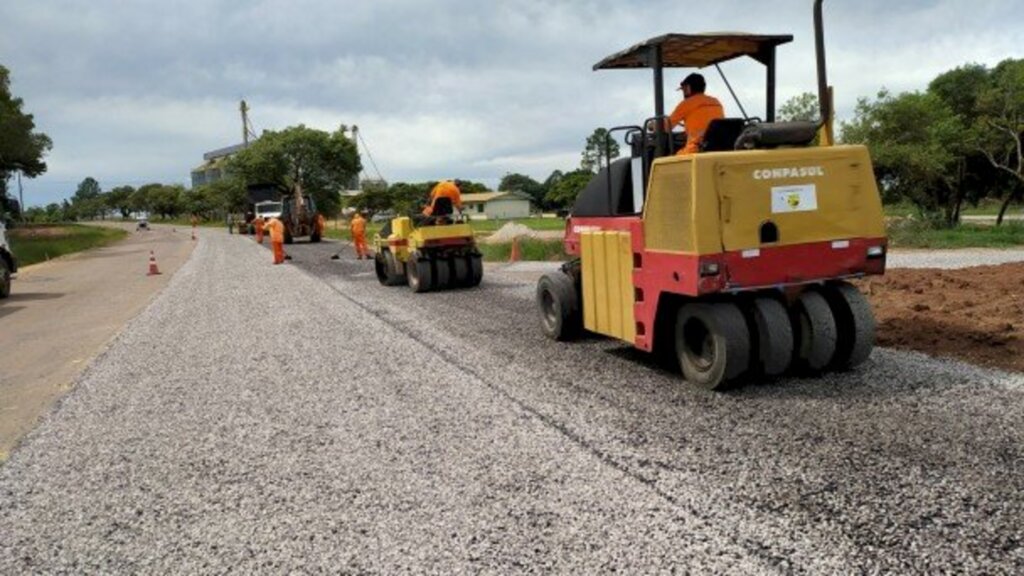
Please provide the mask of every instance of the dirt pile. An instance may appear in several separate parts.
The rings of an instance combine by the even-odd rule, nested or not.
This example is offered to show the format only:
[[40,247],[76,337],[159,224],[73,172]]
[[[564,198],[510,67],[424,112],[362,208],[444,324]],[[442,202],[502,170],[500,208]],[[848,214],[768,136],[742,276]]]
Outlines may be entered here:
[[883,278],[866,279],[858,282],[860,288],[871,300],[878,323],[878,345],[889,347],[916,350],[932,355],[957,358],[972,363],[1024,373],[1024,263],[953,270],[925,269],[902,269],[889,271]]

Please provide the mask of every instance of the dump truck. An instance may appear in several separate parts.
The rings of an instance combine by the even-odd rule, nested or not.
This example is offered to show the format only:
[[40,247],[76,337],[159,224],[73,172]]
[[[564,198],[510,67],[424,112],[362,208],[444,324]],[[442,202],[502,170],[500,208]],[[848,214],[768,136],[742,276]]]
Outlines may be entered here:
[[[566,222],[564,249],[575,258],[539,280],[536,293],[541,328],[548,337],[568,342],[585,331],[613,338],[677,362],[687,382],[715,391],[755,378],[853,368],[868,359],[875,341],[875,321],[867,300],[848,280],[885,273],[887,246],[882,207],[869,153],[864,146],[833,145],[832,106],[826,72],[821,0],[815,0],[814,17],[820,120],[816,122],[776,122],[775,117],[776,48],[794,40],[792,35],[724,34],[669,34],[653,38],[601,60],[593,69],[653,69],[656,110],[642,125],[610,128],[610,133],[621,134],[631,154],[604,167],[578,196]],[[678,155],[686,136],[671,133],[664,110],[663,75],[664,68],[705,68],[738,58],[750,58],[766,67],[766,118],[722,118],[708,125],[699,153]]]
[[392,219],[374,237],[374,262],[376,275],[381,285],[392,286],[407,284],[415,293],[456,288],[466,288],[478,286],[483,279],[483,264],[482,255],[477,248],[473,231],[465,217],[452,215],[450,203],[440,203],[448,207],[439,209],[436,203],[434,215],[416,220],[405,216]]

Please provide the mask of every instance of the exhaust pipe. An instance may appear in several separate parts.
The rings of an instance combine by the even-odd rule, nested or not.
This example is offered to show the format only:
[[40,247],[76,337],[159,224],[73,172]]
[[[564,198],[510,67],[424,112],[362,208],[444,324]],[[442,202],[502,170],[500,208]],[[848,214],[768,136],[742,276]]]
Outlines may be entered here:
[[814,11],[814,18],[816,53],[818,88],[818,95],[821,119],[819,125],[824,126],[828,124],[832,116],[831,103],[829,93],[826,64],[823,22],[823,0],[815,0]]

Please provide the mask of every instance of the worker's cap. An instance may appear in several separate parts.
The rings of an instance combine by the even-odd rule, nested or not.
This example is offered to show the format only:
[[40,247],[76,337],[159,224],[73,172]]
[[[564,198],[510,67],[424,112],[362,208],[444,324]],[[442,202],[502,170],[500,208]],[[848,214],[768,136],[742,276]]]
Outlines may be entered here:
[[706,82],[704,76],[698,73],[692,73],[681,81],[679,86],[678,91],[682,91],[684,86],[689,85],[692,91],[699,93],[703,93],[706,88]]

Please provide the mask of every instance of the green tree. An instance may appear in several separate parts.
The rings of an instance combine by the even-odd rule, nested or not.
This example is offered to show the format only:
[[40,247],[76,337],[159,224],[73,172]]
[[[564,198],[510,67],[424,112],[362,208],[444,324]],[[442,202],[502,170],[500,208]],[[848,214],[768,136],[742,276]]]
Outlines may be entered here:
[[778,119],[785,122],[794,121],[805,121],[814,122],[820,120],[820,112],[817,95],[809,92],[805,92],[789,99],[779,108],[778,115]]
[[524,193],[530,196],[536,206],[541,207],[543,204],[546,191],[545,186],[541,183],[526,175],[515,173],[509,173],[503,176],[498,186],[498,191],[516,191]]
[[154,188],[152,188],[147,192],[148,201],[152,211],[164,219],[173,218],[187,211],[185,191],[184,187],[180,185],[158,185]]
[[130,201],[135,189],[131,186],[121,186],[111,189],[105,196],[105,202],[108,209],[119,213],[122,218],[128,218],[131,214],[131,206]]
[[332,133],[299,125],[279,131],[267,131],[257,140],[230,160],[227,167],[230,174],[239,177],[245,185],[260,184],[271,184],[277,186],[283,194],[291,194],[300,181],[304,191],[313,197],[320,211],[329,215],[336,214],[340,206],[340,192],[362,169],[355,144],[348,136],[344,126]]
[[104,213],[104,208],[102,198],[102,189],[98,181],[92,177],[86,177],[79,184],[71,200],[78,218],[94,219]]
[[580,169],[594,173],[598,172],[602,166],[606,164],[606,159],[613,160],[619,157],[620,151],[618,142],[611,137],[606,129],[602,128],[598,128],[586,140],[586,144],[581,156],[581,160]]
[[997,222],[1001,223],[1010,203],[1024,196],[1024,60],[1008,59],[997,65],[991,72],[989,81],[978,96],[978,116],[975,121],[973,132],[976,145],[994,169],[1010,179],[1009,190],[1004,199]]
[[914,203],[928,219],[940,220],[947,226],[955,225],[961,199],[957,193],[957,179],[960,147],[965,129],[961,121],[938,96],[927,93],[905,93],[895,96],[883,90],[874,101],[862,98],[858,103],[853,121],[842,124],[842,138],[844,142],[866,144],[871,151],[877,176],[886,198],[905,198]]
[[582,169],[566,173],[556,180],[547,192],[546,199],[549,205],[557,209],[566,209],[570,208],[579,194],[594,177],[594,173],[588,170]]
[[394,210],[393,201],[388,184],[382,180],[367,180],[362,183],[362,189],[360,194],[351,198],[348,203],[348,206],[368,215],[372,215],[383,211]]
[[[14,174],[19,173],[28,178],[33,178],[46,172],[47,166],[44,160],[46,154],[52,147],[52,141],[45,133],[35,131],[34,115],[22,112],[23,100],[13,96],[10,90],[10,74],[8,69],[0,64],[0,197],[5,200],[7,196],[7,183]],[[9,204],[4,200],[3,205]]]

